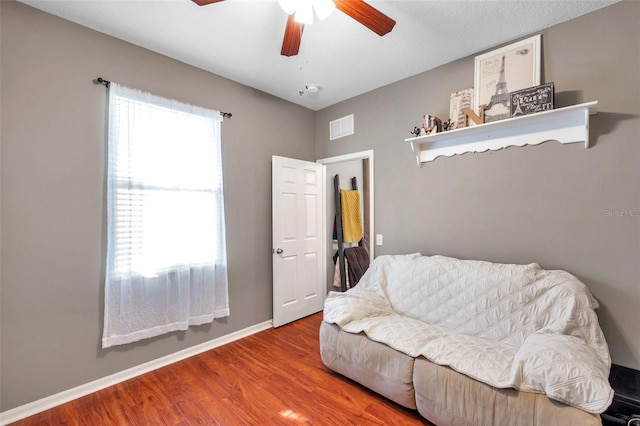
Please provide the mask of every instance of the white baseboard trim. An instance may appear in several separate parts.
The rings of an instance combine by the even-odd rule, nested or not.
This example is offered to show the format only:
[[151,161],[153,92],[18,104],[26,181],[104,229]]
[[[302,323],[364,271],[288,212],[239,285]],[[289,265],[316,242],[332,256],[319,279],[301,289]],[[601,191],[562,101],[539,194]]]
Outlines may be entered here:
[[15,408],[0,413],[0,425],[6,425],[39,413],[65,403],[141,375],[212,349],[268,329],[272,327],[272,319],[246,328],[209,341],[139,365],[73,388]]

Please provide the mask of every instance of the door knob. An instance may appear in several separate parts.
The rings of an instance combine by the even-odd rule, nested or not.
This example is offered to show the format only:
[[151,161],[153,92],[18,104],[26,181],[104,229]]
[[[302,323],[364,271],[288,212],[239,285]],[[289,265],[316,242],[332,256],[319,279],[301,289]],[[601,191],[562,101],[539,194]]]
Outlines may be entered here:
[[279,248],[275,250],[276,254],[282,254],[283,252],[284,251],[280,248]]

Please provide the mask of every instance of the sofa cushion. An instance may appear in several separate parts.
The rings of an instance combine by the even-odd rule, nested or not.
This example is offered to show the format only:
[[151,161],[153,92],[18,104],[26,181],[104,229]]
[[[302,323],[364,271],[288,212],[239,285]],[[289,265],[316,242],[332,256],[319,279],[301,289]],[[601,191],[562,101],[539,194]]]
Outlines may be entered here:
[[517,391],[513,389],[498,389],[472,379],[449,368],[432,363],[421,356],[415,360],[414,371],[414,382],[417,408],[421,415],[440,426],[489,426],[500,425],[523,426],[572,425],[589,426],[601,425],[600,416],[583,411],[554,401],[541,394]]
[[413,381],[413,373],[414,359],[383,344],[370,340],[363,334],[352,334],[341,331],[337,326],[323,321],[320,328],[320,348],[322,361],[329,368],[353,380],[401,405],[412,409],[416,409]]

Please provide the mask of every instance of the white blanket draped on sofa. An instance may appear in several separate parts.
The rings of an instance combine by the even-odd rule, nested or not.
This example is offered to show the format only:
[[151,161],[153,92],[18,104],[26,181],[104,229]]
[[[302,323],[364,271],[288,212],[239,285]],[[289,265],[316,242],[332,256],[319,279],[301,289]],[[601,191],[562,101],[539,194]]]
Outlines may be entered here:
[[357,286],[344,293],[331,292],[325,303],[324,320],[338,325],[342,330],[352,333],[364,332],[368,337],[414,357],[421,355],[435,363],[448,366],[477,380],[499,388],[511,387],[523,391],[544,393],[551,398],[591,413],[601,413],[610,405],[613,395],[608,378],[611,363],[608,348],[594,311],[598,304],[584,284],[568,272],[543,270],[538,264],[513,265],[413,254],[409,255],[383,256],[376,258]]

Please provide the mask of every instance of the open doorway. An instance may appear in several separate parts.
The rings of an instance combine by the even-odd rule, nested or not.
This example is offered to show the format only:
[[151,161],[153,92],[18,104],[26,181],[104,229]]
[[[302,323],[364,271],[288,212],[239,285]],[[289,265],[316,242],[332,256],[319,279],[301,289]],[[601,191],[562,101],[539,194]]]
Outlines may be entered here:
[[326,165],[326,190],[325,194],[326,218],[324,231],[326,236],[327,275],[326,277],[327,291],[337,290],[334,286],[334,264],[333,257],[339,247],[332,237],[335,211],[334,188],[334,175],[340,175],[340,188],[345,189],[351,189],[351,178],[356,177],[359,189],[363,224],[363,245],[369,254],[369,260],[373,261],[374,255],[374,157],[373,150],[359,152],[317,160],[317,162]]

